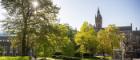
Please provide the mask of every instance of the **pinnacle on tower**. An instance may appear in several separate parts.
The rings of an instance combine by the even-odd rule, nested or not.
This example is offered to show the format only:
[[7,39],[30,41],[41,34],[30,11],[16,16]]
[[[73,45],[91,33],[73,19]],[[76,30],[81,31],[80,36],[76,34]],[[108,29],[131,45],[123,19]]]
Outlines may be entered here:
[[101,16],[99,8],[98,7],[97,15],[95,15],[95,24],[97,29],[100,30],[102,27],[102,16]]

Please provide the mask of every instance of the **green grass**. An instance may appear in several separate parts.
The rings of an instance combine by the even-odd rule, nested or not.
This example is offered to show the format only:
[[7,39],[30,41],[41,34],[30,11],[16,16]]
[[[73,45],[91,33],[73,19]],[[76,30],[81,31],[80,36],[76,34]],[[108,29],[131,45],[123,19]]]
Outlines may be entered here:
[[[100,59],[94,58],[85,58],[79,60],[103,60],[104,57],[102,56],[95,56],[99,58]],[[61,58],[59,59],[57,59],[49,57],[49,58],[46,59],[49,60],[65,60]],[[108,60],[112,60],[111,56],[106,56],[105,58]],[[44,57],[39,57],[42,58]]]
[[0,60],[30,60],[30,57],[28,56],[23,56],[25,57],[19,56],[0,56]]
[[[84,58],[82,59],[80,60],[97,60],[99,59],[89,58]],[[112,60],[112,57],[110,56],[106,56],[105,59],[110,60]],[[102,56],[101,56],[95,56],[101,59],[105,58]]]
[[[82,59],[80,60],[100,60],[100,59],[88,58],[84,58]],[[62,59],[58,59],[50,58],[52,59],[47,59],[50,60],[64,60]],[[104,57],[108,60],[112,60],[112,58],[110,57]],[[102,57],[98,57],[102,59],[104,58]]]
[[[106,59],[111,60],[112,60],[112,57],[110,56],[105,56]],[[103,56],[95,56],[102,59],[105,57]]]
[[84,58],[82,59],[80,60],[95,60],[97,59],[89,58]]

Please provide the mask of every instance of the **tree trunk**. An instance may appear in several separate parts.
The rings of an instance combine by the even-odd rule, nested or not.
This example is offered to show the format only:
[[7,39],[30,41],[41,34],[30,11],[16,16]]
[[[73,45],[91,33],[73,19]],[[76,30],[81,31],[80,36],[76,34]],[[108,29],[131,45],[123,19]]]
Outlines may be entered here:
[[23,21],[23,25],[22,34],[23,32],[22,37],[22,56],[26,56],[27,55],[26,52],[26,36],[27,24],[27,17],[25,15],[25,10],[24,12],[25,9],[24,4],[25,2],[26,1],[22,0],[22,11]]
[[13,56],[16,56],[14,47],[13,50]]
[[113,47],[112,41],[111,43],[112,53],[112,58],[114,58],[114,54]]

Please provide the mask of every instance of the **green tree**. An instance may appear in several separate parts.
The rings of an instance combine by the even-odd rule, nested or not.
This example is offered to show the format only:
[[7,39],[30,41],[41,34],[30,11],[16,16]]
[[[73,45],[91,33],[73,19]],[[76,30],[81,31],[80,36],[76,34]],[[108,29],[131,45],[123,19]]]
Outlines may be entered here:
[[[63,55],[68,56],[74,56],[75,52],[76,52],[74,40],[74,35],[76,34],[76,30],[75,30],[70,26],[67,24],[63,24],[65,25],[61,25],[60,27],[64,27],[60,29],[63,34],[60,35],[61,38],[66,37],[68,39],[62,39],[61,43],[63,43],[62,48],[60,48],[62,52]],[[60,44],[60,43],[59,42],[59,44]]]
[[[22,54],[23,56],[27,55],[28,52],[29,54],[29,49],[27,48],[31,47],[27,45],[31,44],[29,42],[30,40],[29,39],[33,36],[29,36],[33,33],[37,36],[39,36],[36,34],[45,33],[47,33],[42,31],[42,30],[46,30],[50,28],[49,27],[48,25],[49,25],[55,22],[56,20],[56,16],[58,12],[59,8],[55,6],[51,0],[38,0],[39,6],[35,8],[33,7],[32,2],[34,1],[38,1],[36,0],[1,0],[1,2],[3,6],[7,11],[9,16],[7,20],[5,20],[5,24],[4,25],[8,32],[16,34],[17,37],[17,33],[22,33],[20,34],[21,38],[18,40],[21,40],[21,44],[22,48],[21,47]],[[46,35],[42,36],[45,37],[46,37]],[[44,34],[40,34],[42,35]],[[44,28],[46,29],[43,29]]]
[[80,30],[75,36],[75,41],[78,46],[80,46],[80,48],[79,49],[82,54],[85,53],[90,53],[95,54],[97,51],[98,41],[97,43],[96,36],[96,32],[94,30],[93,26],[89,24],[87,23],[89,22],[84,22]]
[[51,57],[58,48],[59,44],[57,44],[58,42],[61,43],[58,41],[62,41],[57,38],[59,38],[59,34],[62,32],[58,32],[59,30],[57,25],[59,24],[55,24],[53,25],[46,26],[46,29],[45,26],[40,30],[39,33],[36,34],[39,36],[36,37],[35,42],[37,42],[35,45],[36,48],[35,49],[38,56],[48,57],[49,55]]
[[0,53],[2,56],[2,53],[4,50],[2,46],[0,46]]
[[120,48],[120,43],[124,41],[122,40],[125,40],[124,33],[120,32],[118,28],[114,25],[109,25],[109,26],[104,29],[105,30],[100,30],[98,33],[97,37],[99,42],[101,43],[99,43],[99,47],[100,53],[101,51],[104,55],[104,53],[111,54],[113,55],[113,50],[116,49]]
[[107,36],[108,38],[111,42],[112,49],[119,48],[120,46],[120,41],[121,43],[124,39],[124,35],[123,37],[124,34],[120,31],[119,30],[115,25],[110,25],[106,28],[105,29],[106,33],[107,31]]
[[72,41],[68,40],[67,40],[64,42],[62,42],[66,44],[61,48],[61,50],[63,55],[72,57],[72,55],[73,57],[76,51],[75,46],[75,45]]
[[104,54],[103,55],[105,58],[105,54],[111,54],[112,53],[111,50],[112,52],[111,43],[110,45],[111,41],[108,39],[107,32],[104,30],[100,30],[97,35],[98,43],[99,41],[98,49],[98,53]]
[[[52,54],[54,54],[56,52],[63,52],[61,53],[67,56],[73,56],[75,52],[74,50],[75,48],[74,42],[73,44],[72,40],[69,40],[73,37],[69,37],[70,33],[69,35],[69,31],[73,31],[69,29],[70,26],[66,24],[61,24],[55,23],[57,24],[51,25],[49,29],[52,29],[50,30],[45,31],[45,30],[40,33],[40,35],[37,39],[36,41],[39,42],[35,45],[38,45],[37,49],[38,53],[36,53],[40,56],[52,56]],[[45,36],[41,36],[41,34],[47,35]],[[43,32],[47,32],[48,33],[43,33]],[[68,52],[69,51],[71,52]]]
[[11,46],[10,46],[12,49],[13,56],[17,55],[16,54],[16,48],[18,47],[19,43],[19,42],[16,36],[12,36],[11,38],[10,36],[10,40]]

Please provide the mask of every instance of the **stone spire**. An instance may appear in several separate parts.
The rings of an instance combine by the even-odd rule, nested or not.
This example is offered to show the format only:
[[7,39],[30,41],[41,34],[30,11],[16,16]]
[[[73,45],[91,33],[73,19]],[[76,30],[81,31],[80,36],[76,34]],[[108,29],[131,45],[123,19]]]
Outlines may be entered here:
[[95,15],[95,24],[97,29],[100,30],[102,27],[102,16],[101,16],[99,8],[98,7],[97,15]]

